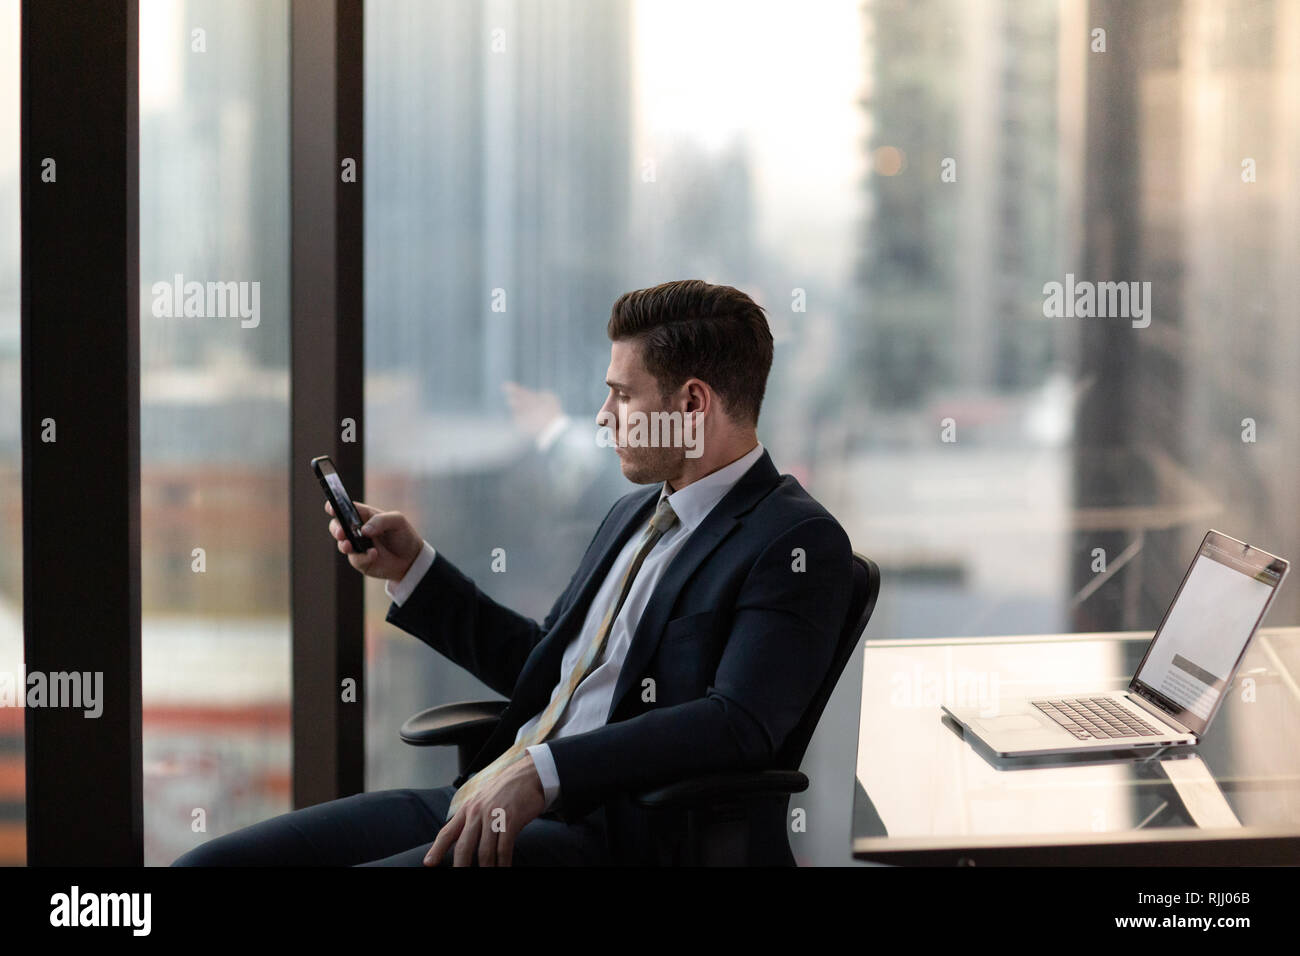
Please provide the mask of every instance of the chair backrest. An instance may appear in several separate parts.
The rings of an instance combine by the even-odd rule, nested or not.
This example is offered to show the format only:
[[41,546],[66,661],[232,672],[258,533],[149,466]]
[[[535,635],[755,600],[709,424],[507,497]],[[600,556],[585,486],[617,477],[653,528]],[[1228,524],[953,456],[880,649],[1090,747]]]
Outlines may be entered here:
[[880,572],[876,562],[854,551],[853,556],[854,571],[851,595],[845,622],[840,634],[833,659],[823,682],[801,720],[783,744],[773,769],[797,770],[801,766],[805,752],[830,696],[836,685],[874,610],[880,587]]

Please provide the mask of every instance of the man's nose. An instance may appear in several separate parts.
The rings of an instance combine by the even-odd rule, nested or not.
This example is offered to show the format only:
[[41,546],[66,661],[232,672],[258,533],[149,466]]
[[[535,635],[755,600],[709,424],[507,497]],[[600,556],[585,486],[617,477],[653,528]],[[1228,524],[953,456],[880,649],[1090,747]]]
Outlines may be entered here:
[[597,427],[607,426],[614,427],[616,423],[616,413],[611,399],[607,398],[605,402],[597,413],[596,420]]

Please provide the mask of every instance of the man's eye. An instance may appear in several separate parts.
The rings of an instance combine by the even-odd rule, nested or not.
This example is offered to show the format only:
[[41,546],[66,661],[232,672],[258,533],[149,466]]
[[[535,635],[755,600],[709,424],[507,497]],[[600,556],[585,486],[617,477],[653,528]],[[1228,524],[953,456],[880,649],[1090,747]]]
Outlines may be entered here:
[[628,401],[628,396],[620,393],[618,396],[619,400],[624,402]]

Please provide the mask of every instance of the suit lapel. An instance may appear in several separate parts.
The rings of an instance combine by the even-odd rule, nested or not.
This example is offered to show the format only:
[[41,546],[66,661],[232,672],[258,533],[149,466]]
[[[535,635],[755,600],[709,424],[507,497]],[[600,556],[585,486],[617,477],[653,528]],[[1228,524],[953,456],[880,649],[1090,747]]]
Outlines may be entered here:
[[[624,695],[634,683],[638,683],[661,638],[667,621],[682,588],[702,563],[735,528],[740,517],[749,511],[772,490],[780,477],[765,449],[763,454],[709,513],[691,535],[660,578],[638,623],[615,688],[606,722],[610,721]],[[649,509],[645,507],[646,517],[648,521]]]
[[536,688],[544,706],[557,681],[564,651],[582,627],[592,600],[609,573],[617,557],[633,533],[648,522],[660,494],[662,482],[642,492],[636,492],[621,526],[607,541],[594,560],[594,566],[588,573],[576,597],[555,624],[539,646],[537,674],[544,676],[545,680],[538,679]]
[[581,616],[584,620],[588,606],[607,577],[614,562],[632,534],[648,522],[656,506],[663,485],[661,481],[641,494],[641,498],[632,505],[630,514],[616,533],[605,546],[596,560],[596,566],[585,581],[571,608],[575,611],[581,610]]

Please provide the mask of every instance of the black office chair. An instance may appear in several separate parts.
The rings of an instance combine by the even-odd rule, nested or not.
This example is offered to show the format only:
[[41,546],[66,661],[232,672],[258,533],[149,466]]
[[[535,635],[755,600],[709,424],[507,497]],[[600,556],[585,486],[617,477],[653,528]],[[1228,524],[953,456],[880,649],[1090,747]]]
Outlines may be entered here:
[[[665,861],[673,865],[796,865],[788,840],[789,796],[807,790],[809,781],[799,768],[824,708],[873,612],[880,588],[880,569],[871,559],[854,552],[853,585],[847,615],[829,670],[805,714],[781,748],[770,770],[730,772],[685,779],[633,796],[638,805],[653,810],[657,844],[669,848]],[[409,718],[400,729],[400,739],[414,746],[458,746],[458,771],[463,772],[489,738],[508,702],[496,700],[453,703],[429,708]],[[749,825],[755,817],[763,821],[761,826]]]

